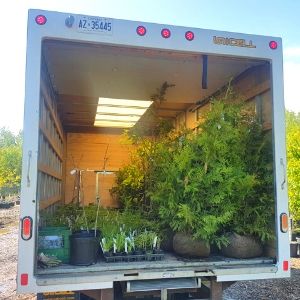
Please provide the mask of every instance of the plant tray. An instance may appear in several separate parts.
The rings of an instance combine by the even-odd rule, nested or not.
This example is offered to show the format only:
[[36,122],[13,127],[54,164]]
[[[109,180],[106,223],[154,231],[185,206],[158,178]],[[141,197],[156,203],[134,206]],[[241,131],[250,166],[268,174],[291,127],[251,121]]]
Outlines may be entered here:
[[114,255],[110,256],[104,255],[105,260],[107,263],[120,262],[126,262],[145,261],[158,261],[163,260],[165,256],[164,253],[160,253],[162,254],[150,254],[132,255],[122,255],[118,256]]

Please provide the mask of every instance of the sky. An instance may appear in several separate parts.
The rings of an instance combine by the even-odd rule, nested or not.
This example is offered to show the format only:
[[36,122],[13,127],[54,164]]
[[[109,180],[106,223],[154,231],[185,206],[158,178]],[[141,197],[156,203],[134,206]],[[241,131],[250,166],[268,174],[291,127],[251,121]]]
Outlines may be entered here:
[[23,126],[23,112],[24,100],[27,18],[27,9],[33,8],[114,18],[202,28],[282,37],[283,41],[284,61],[284,78],[285,100],[286,109],[300,113],[300,16],[300,0],[292,0],[206,0],[110,0],[11,0],[2,3],[2,11],[0,21],[1,44],[0,51],[0,77],[1,81],[0,116],[0,128],[5,127],[15,132],[21,130]]

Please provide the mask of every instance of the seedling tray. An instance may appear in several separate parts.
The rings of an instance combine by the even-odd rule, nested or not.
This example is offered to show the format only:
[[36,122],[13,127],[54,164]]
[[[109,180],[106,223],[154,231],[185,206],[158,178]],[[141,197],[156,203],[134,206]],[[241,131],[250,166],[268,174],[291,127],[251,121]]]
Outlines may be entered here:
[[123,255],[117,256],[119,255],[115,255],[107,256],[109,255],[104,255],[104,258],[107,263],[120,262],[127,262],[146,261],[159,261],[163,260],[165,256],[164,253],[159,253],[161,254],[152,254],[130,255]]

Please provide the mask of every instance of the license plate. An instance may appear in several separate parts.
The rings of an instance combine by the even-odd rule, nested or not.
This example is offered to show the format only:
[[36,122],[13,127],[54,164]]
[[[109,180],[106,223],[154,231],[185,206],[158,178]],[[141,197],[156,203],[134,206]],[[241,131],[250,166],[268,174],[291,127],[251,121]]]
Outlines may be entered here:
[[113,26],[112,20],[110,19],[95,17],[81,17],[78,21],[77,26],[77,30],[80,32],[89,33],[106,34],[110,35],[112,34]]

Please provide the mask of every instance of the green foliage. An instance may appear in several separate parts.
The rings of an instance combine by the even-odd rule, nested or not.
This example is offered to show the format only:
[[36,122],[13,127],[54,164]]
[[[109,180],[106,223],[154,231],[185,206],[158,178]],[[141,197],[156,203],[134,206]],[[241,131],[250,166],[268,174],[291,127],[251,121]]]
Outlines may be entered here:
[[4,148],[17,145],[21,145],[22,143],[22,134],[21,132],[16,135],[9,130],[4,127],[0,128],[0,148]]
[[135,242],[135,246],[139,249],[146,251],[154,250],[153,249],[154,239],[157,238],[157,234],[155,232],[144,230],[146,231],[141,231],[138,235],[134,237]]
[[140,138],[142,137],[132,139],[128,136],[135,148],[131,154],[131,162],[116,173],[116,181],[117,185],[113,188],[112,193],[116,195],[124,209],[137,210],[144,214],[150,214],[153,210],[152,204],[149,197],[148,192],[152,187],[156,180],[156,176],[155,171],[159,163],[167,156],[160,156],[161,152],[160,150],[164,145],[165,141],[160,141],[159,137],[155,140],[150,138]]
[[22,151],[20,146],[10,146],[2,149],[0,149],[0,186],[3,187],[11,187],[18,186],[20,185],[21,175],[21,165]]
[[115,235],[114,239],[114,243],[116,248],[116,252],[124,252],[125,250],[125,246],[126,234],[122,231],[121,230]]
[[290,212],[294,221],[296,222],[300,222],[300,115],[292,112],[287,112],[286,115],[287,142],[287,152],[288,166],[287,170],[288,176],[288,184],[289,204]]
[[14,190],[19,190],[20,186],[21,176],[22,144],[22,138],[21,133],[15,135],[11,132],[5,128],[1,128],[0,131],[0,194],[5,193],[5,191]]
[[[122,229],[126,234],[136,230],[158,229],[158,225],[153,221],[146,219],[137,211],[122,211],[114,209],[110,209],[100,208],[98,216],[97,227],[101,232],[103,237],[110,237],[115,235]],[[67,226],[73,231],[82,229],[86,229],[86,223],[90,231],[94,229],[97,212],[97,205],[90,205],[84,208],[76,204],[69,203],[71,204],[62,205],[56,209],[55,214],[42,214],[42,217],[47,226]]]
[[133,211],[129,210],[123,211],[105,209],[101,208],[99,214],[98,227],[101,231],[103,236],[108,236],[115,235],[119,232],[121,228],[124,233],[128,235],[132,232],[136,231],[154,229],[155,231],[158,227],[156,222],[145,218],[137,211]]
[[112,236],[107,236],[109,237],[105,237],[101,239],[100,244],[102,249],[104,253],[107,252],[112,251],[114,243],[113,238]]
[[81,207],[75,204],[69,203],[71,204],[62,205],[57,208],[54,215],[41,212],[41,217],[47,226],[55,226],[53,227],[60,226],[65,226],[69,228],[71,229],[69,230],[75,231],[80,229],[80,224],[81,222],[79,220],[82,215],[83,212]]
[[180,132],[172,132],[154,139],[140,137],[136,142],[136,148],[130,164],[120,171],[117,176],[118,185],[115,191],[126,209],[133,209],[140,210],[142,214],[159,215],[161,229],[170,227],[176,232],[184,231],[192,234],[194,238],[203,240],[209,243],[213,242],[220,246],[227,243],[226,232],[233,231],[244,234],[252,234],[264,241],[272,238],[272,234],[274,227],[274,205],[272,163],[272,144],[270,135],[264,134],[253,113],[249,112],[233,92],[229,89],[223,99],[219,99],[211,102],[211,109],[203,123],[199,125],[198,133],[193,133],[187,130]]
[[126,238],[127,244],[127,252],[130,253],[135,250],[134,236],[131,234],[130,236]]
[[140,161],[136,161],[136,164],[131,164],[126,166],[117,172],[116,177],[116,182],[117,186],[112,189],[112,193],[115,194],[120,201],[122,207],[127,208],[141,208],[144,202],[145,196],[144,184],[145,178],[141,166]]
[[166,134],[173,129],[173,124],[172,120],[160,117],[157,111],[157,107],[163,102],[167,100],[165,97],[168,89],[176,86],[165,81],[160,87],[156,89],[156,93],[152,94],[150,97],[153,103],[148,109],[145,114],[141,118],[141,119],[137,124],[127,131],[128,135],[132,138],[133,141],[137,141],[142,137],[150,136],[153,137],[158,137]]
[[162,163],[160,170],[160,179],[150,193],[153,200],[158,203],[159,212],[162,222],[169,224],[174,231],[184,231],[190,233],[196,238],[219,244],[227,242],[224,235],[229,225],[237,214],[240,203],[244,201],[252,190],[255,183],[255,176],[247,173],[244,158],[246,151],[244,137],[248,129],[239,105],[222,101],[216,101],[211,104],[211,110],[208,114],[204,123],[200,125],[199,134],[187,134],[181,137],[171,151],[167,148],[172,158]]
[[147,111],[143,116],[143,120],[142,122],[137,124],[133,127],[127,131],[127,133],[134,142],[140,141],[142,137],[159,137],[164,135],[171,131],[173,129],[173,125],[172,120],[168,119],[164,119],[158,116],[155,110],[155,108],[150,107]]
[[[153,242],[157,232],[167,232],[168,227],[177,232],[187,232],[195,238],[220,246],[228,243],[227,232],[253,235],[263,241],[272,239],[274,228],[274,197],[272,137],[270,132],[265,133],[252,112],[248,111],[245,106],[229,89],[223,99],[214,100],[204,122],[199,125],[197,133],[186,130],[179,132],[172,131],[152,137],[126,135],[134,146],[130,163],[117,173],[117,185],[113,191],[120,201],[123,210],[100,209],[98,227],[106,241],[114,240],[117,251],[123,251],[125,240],[135,241],[129,247],[136,246],[145,250],[153,248]],[[96,206],[89,206],[84,210],[89,228],[93,228],[96,216]],[[74,227],[83,226],[85,221],[81,215],[75,219]]]
[[273,169],[273,158],[272,137],[271,132],[264,133],[261,127],[258,123],[253,121],[249,127],[249,132],[245,137],[246,152],[244,159],[246,163],[246,170],[255,177],[253,188],[251,193],[248,194],[246,201],[241,202],[239,210],[234,221],[234,229],[237,233],[254,235],[260,238],[264,242],[274,238],[275,220],[274,184]]

